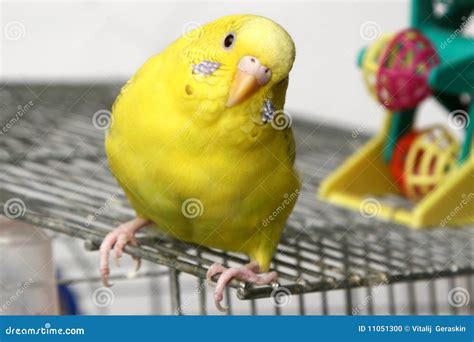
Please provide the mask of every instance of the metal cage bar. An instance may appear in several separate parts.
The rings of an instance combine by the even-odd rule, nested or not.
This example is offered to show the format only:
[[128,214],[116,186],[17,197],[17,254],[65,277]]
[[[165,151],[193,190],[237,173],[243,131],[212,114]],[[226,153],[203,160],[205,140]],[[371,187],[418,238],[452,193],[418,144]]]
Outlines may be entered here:
[[[404,282],[407,287],[409,313],[418,313],[416,285],[419,281],[428,281],[428,294],[433,299],[437,292],[437,279],[448,277],[452,288],[456,286],[455,277],[466,276],[469,289],[473,288],[472,275],[474,271],[473,227],[453,229],[448,228],[414,231],[395,224],[364,217],[358,213],[347,211],[319,201],[315,196],[319,182],[332,170],[364,143],[368,137],[359,134],[355,139],[348,131],[316,123],[294,120],[293,125],[297,142],[297,165],[304,179],[300,197],[272,262],[272,268],[279,271],[280,287],[297,296],[299,314],[311,313],[308,307],[308,293],[319,292],[321,314],[328,314],[331,310],[330,296],[333,290],[345,290],[345,313],[352,314],[357,301],[356,294],[364,293],[366,298],[373,298],[375,289],[381,284],[386,286],[388,314],[398,313],[395,284]],[[134,215],[123,193],[108,170],[103,147],[104,130],[93,122],[94,113],[109,108],[119,88],[114,85],[73,86],[19,85],[1,85],[0,89],[1,123],[12,122],[17,107],[32,100],[34,105],[8,128],[0,140],[0,202],[5,212],[11,199],[18,199],[25,205],[18,218],[49,230],[83,240],[88,250],[96,250],[104,237],[113,227]],[[173,310],[181,314],[180,278],[183,273],[197,277],[197,287],[202,288],[207,268],[216,261],[232,264],[248,263],[247,257],[234,253],[228,253],[171,239],[155,230],[151,229],[139,237],[140,247],[126,246],[126,253],[168,268],[167,272],[150,272],[144,276],[155,277],[168,276]],[[256,299],[272,296],[275,286],[254,286],[236,281],[231,281],[226,298],[228,306],[232,307],[231,289],[236,290],[239,300],[249,300],[250,313],[255,314],[259,312]],[[207,291],[198,291],[200,314],[207,314]],[[368,313],[376,313],[376,301],[370,301],[366,308]],[[437,302],[431,302],[429,310],[435,313],[441,311]],[[275,306],[275,314],[283,313],[279,306]],[[470,302],[469,309],[473,313],[473,306]],[[79,278],[69,282],[81,282]],[[362,287],[363,291],[353,291]]]

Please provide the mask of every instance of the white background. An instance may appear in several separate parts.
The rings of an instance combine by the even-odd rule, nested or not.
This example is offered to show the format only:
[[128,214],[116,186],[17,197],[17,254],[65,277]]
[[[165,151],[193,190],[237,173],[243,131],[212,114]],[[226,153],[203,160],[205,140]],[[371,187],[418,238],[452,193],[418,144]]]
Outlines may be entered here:
[[[15,81],[126,81],[149,56],[159,52],[194,23],[205,23],[226,14],[251,13],[262,15],[277,21],[289,31],[296,43],[297,55],[288,93],[287,108],[293,116],[303,116],[313,119],[345,125],[350,129],[375,131],[381,124],[383,115],[375,102],[368,96],[361,79],[361,74],[356,65],[356,57],[360,48],[373,42],[364,38],[361,29],[368,25],[376,28],[376,35],[392,32],[407,27],[409,19],[409,1],[282,1],[188,2],[178,1],[170,2],[100,1],[44,2],[2,1],[2,23],[0,76],[2,80]],[[424,108],[423,120],[433,121],[446,120],[439,107],[433,103]],[[19,22],[19,40],[10,40],[5,37],[8,23]],[[375,32],[366,31],[367,38]]]

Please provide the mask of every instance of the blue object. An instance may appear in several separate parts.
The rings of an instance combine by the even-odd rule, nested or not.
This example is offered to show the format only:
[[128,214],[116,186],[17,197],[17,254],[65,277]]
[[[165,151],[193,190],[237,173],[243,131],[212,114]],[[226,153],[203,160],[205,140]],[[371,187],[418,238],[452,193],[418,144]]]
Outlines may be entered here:
[[[180,316],[8,316],[0,318],[0,340],[5,342],[12,341],[87,341],[124,341],[128,342],[139,341],[173,341],[240,342],[244,341],[273,342],[286,341],[355,342],[359,341],[372,342],[397,342],[401,341],[432,342],[473,342],[474,317],[470,316]],[[51,335],[52,329],[71,329],[75,329],[75,335]],[[34,329],[35,335],[26,336],[16,335],[17,329],[30,329]],[[42,330],[44,334],[36,334]]]

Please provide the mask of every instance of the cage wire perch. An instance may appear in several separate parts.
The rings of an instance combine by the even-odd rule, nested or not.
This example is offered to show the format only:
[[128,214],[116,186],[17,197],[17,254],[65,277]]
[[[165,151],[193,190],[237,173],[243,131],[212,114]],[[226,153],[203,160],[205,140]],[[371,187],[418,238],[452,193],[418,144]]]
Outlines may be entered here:
[[[359,212],[350,212],[319,201],[314,194],[323,178],[346,158],[366,142],[368,137],[356,130],[351,132],[320,124],[293,120],[298,147],[297,165],[302,175],[303,185],[296,207],[290,218],[271,267],[279,272],[279,286],[253,286],[233,280],[226,294],[228,313],[261,314],[331,314],[335,313],[364,314],[474,313],[474,305],[469,296],[473,292],[474,255],[473,226],[454,229],[442,228],[420,231],[409,230],[402,226],[376,219],[374,214],[382,205],[375,199],[364,202]],[[0,201],[4,214],[53,232],[57,243],[69,241],[64,252],[71,254],[80,271],[74,275],[66,271],[61,282],[75,287],[88,283],[86,291],[94,291],[99,285],[97,254],[83,251],[72,240],[82,240],[86,250],[95,251],[107,233],[120,222],[128,220],[133,214],[123,193],[108,170],[103,147],[104,132],[109,122],[108,109],[119,90],[118,85],[108,84],[86,86],[5,84],[0,87],[1,119],[4,128],[0,141]],[[139,238],[139,247],[127,246],[124,252],[147,261],[148,267],[133,278],[114,269],[111,280],[125,285],[146,278],[150,279],[151,313],[179,314],[193,313],[200,314],[216,313],[209,304],[205,279],[207,268],[216,261],[231,265],[240,265],[249,262],[242,255],[220,251],[173,240],[154,231],[148,231]],[[158,287],[161,292],[169,292],[169,304],[165,312],[163,303],[152,303]],[[197,284],[188,295],[183,295],[184,279]],[[464,296],[460,302],[453,290],[461,291]],[[101,307],[101,314],[108,311]]]

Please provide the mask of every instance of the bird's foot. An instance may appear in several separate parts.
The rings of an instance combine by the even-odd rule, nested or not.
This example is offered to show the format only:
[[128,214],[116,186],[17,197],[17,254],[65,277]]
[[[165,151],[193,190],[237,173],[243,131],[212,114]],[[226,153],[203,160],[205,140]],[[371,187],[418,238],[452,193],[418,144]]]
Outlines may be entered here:
[[[140,218],[136,218],[134,219],[122,224],[106,235],[100,247],[100,272],[104,286],[109,287],[110,285],[108,281],[110,272],[109,265],[109,255],[112,249],[114,249],[114,256],[115,264],[120,268],[120,259],[122,256],[124,247],[128,243],[134,246],[139,245],[135,237],[135,233],[141,228],[150,223],[150,221]],[[140,268],[141,262],[140,258],[133,257],[136,263],[136,272]]]
[[224,290],[226,286],[232,279],[236,279],[258,285],[265,285],[274,282],[278,276],[277,272],[274,271],[266,273],[260,273],[261,271],[259,264],[254,261],[250,262],[250,263],[238,268],[227,268],[218,263],[213,264],[208,270],[207,275],[207,280],[211,281],[212,277],[217,274],[221,274],[217,282],[214,294],[215,305],[219,311],[225,311],[228,309],[220,304],[223,300]]

